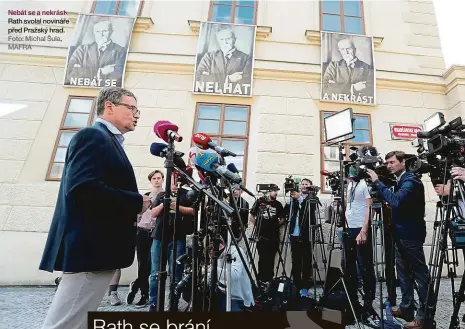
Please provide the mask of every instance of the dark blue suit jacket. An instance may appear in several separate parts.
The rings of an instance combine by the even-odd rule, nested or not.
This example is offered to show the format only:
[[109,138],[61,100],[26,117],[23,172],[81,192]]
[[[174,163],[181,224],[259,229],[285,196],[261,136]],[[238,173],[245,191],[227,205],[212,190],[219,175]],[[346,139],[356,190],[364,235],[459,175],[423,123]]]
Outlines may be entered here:
[[381,198],[387,202],[392,207],[392,220],[396,228],[395,234],[398,239],[407,240],[415,240],[424,242],[426,237],[426,223],[424,218],[425,214],[425,195],[424,186],[420,178],[409,172],[405,172],[394,188],[394,192],[392,191],[379,180],[375,182],[380,192]]
[[40,266],[40,270],[72,272],[100,271],[124,268],[131,266],[134,260],[136,240],[136,224],[137,215],[142,209],[143,197],[139,194],[133,169],[121,145],[104,124],[97,122],[94,126],[82,129],[72,138],[67,151],[65,164],[56,206]]

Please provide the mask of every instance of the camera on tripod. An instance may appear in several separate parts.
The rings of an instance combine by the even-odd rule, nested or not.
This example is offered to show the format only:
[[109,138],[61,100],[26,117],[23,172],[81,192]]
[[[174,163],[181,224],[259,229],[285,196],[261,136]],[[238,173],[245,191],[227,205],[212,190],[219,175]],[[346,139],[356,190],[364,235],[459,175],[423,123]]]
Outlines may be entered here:
[[[394,186],[396,181],[395,177],[388,169],[376,148],[372,146],[365,146],[361,147],[351,147],[351,150],[356,151],[349,156],[350,161],[346,162],[345,167],[345,176],[357,180],[369,178],[367,171],[367,169],[373,170],[378,176],[379,180],[389,187]],[[371,182],[367,181],[367,184],[372,187],[370,193],[375,196],[377,192]]]
[[293,179],[291,175],[286,178],[285,177],[285,182],[284,187],[285,193],[292,192],[299,192],[299,185],[302,179],[298,178]]
[[[454,166],[464,167],[465,159],[464,155],[465,149],[465,125],[463,125],[461,117],[458,117],[445,125],[444,114],[437,112],[425,120],[425,131],[421,131],[417,133],[418,138],[412,142],[412,145],[417,148],[417,155],[413,155],[406,160],[406,167],[408,171],[421,175],[428,173],[434,185],[446,183],[450,176],[450,169]],[[429,138],[426,142],[426,148],[424,138]]]
[[326,177],[326,186],[330,187],[332,194],[337,194],[339,190],[341,185],[340,182],[340,172],[338,171],[329,172],[325,170],[320,170],[320,174]]

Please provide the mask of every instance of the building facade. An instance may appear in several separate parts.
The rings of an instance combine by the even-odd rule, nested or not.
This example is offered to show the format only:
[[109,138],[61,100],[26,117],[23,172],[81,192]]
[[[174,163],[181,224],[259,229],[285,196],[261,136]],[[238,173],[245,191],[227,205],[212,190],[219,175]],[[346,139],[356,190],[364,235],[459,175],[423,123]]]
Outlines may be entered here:
[[[383,155],[392,150],[415,151],[408,138],[404,140],[395,127],[417,127],[432,114],[440,110],[450,120],[465,113],[465,68],[454,66],[446,70],[432,0],[360,1],[189,1],[98,1],[69,2],[1,2],[0,7],[2,31],[7,31],[0,43],[0,214],[0,284],[52,284],[55,275],[39,271],[38,267],[55,205],[67,144],[76,131],[91,124],[95,118],[95,98],[99,89],[89,83],[66,82],[65,75],[79,81],[71,70],[82,67],[73,56],[92,35],[93,17],[79,14],[111,15],[104,19],[112,22],[112,41],[123,48],[120,63],[123,85],[135,93],[141,114],[137,129],[126,136],[125,149],[134,168],[141,193],[149,189],[147,174],[154,169],[163,167],[163,161],[151,155],[148,149],[151,143],[159,140],[153,132],[153,124],[159,120],[168,120],[177,124],[185,140],[176,147],[186,153],[190,147],[192,133],[202,131],[210,134],[216,142],[238,154],[234,161],[249,189],[254,190],[257,183],[282,185],[286,176],[309,177],[316,185],[325,186],[320,170],[332,170],[339,166],[337,148],[323,146],[323,117],[351,106],[356,119],[354,139],[346,143],[347,153],[350,146],[373,145]],[[204,22],[229,23],[234,36],[226,35],[222,39],[234,39],[235,47],[242,52],[236,63],[245,60],[243,68],[231,73],[214,73],[212,56],[222,50],[218,26]],[[365,65],[360,68],[373,76],[361,79],[343,92],[344,73],[333,68],[344,63],[340,56],[350,48]],[[15,41],[13,37],[27,34],[13,29],[35,26],[50,29],[58,39]],[[437,197],[430,182],[425,178],[429,245]],[[41,22],[25,22],[32,14],[20,15],[24,7],[42,13]],[[128,283],[136,273],[134,267],[123,271],[122,283]],[[341,88],[336,92],[324,95],[333,85]],[[238,81],[245,81],[233,96]],[[231,83],[230,88],[222,88],[223,81]],[[63,13],[43,13],[51,10],[67,11]],[[329,194],[322,193],[322,200],[329,199]],[[102,32],[93,27],[94,36]],[[340,43],[343,39],[352,40],[348,44]],[[119,25],[119,16],[127,20]],[[107,73],[99,68],[99,77]]]

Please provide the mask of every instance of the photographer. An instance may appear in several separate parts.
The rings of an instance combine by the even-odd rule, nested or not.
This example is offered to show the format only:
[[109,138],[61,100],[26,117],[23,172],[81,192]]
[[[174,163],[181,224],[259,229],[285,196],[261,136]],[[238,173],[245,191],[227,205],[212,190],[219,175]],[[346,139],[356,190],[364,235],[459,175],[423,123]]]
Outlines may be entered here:
[[257,226],[257,235],[258,239],[257,246],[257,250],[259,255],[258,268],[258,279],[262,282],[267,282],[271,281],[274,275],[273,269],[275,258],[279,245],[279,228],[284,222],[285,215],[283,206],[277,199],[277,193],[280,190],[276,184],[270,184],[268,194],[258,199],[257,200],[252,207],[249,219],[251,223]]
[[376,285],[373,262],[372,233],[370,223],[370,207],[372,203],[372,199],[370,195],[369,188],[365,180],[357,177],[355,168],[350,167],[348,178],[346,216],[347,232],[347,236],[344,240],[346,255],[346,263],[349,276],[349,289],[351,292],[353,300],[358,300],[357,295],[357,271],[356,264],[358,264],[363,281],[364,299],[364,312],[371,312],[373,300],[375,299]]
[[[395,317],[399,317],[411,322],[407,323],[403,328],[412,329],[422,329],[428,288],[430,281],[429,271],[426,264],[423,246],[426,236],[424,187],[422,181],[414,174],[405,171],[405,153],[401,151],[392,151],[387,154],[385,158],[388,170],[396,176],[397,183],[392,191],[378,179],[378,175],[372,169],[366,169],[381,198],[387,202],[392,208],[392,220],[395,227],[396,257],[396,265],[402,293],[402,300],[399,306],[392,309],[392,313]],[[413,320],[415,308],[414,295],[414,284],[413,279],[417,283],[420,306],[416,316]]]
[[311,224],[315,225],[316,221],[315,214],[316,205],[307,202],[309,197],[308,190],[313,184],[309,179],[305,178],[301,180],[299,188],[301,192],[295,191],[290,192],[292,199],[290,205],[286,205],[289,209],[290,224],[289,229],[291,245],[292,263],[292,269],[291,271],[294,282],[298,290],[308,288],[313,280],[312,275],[312,247],[310,243],[309,224],[308,215],[310,212]]

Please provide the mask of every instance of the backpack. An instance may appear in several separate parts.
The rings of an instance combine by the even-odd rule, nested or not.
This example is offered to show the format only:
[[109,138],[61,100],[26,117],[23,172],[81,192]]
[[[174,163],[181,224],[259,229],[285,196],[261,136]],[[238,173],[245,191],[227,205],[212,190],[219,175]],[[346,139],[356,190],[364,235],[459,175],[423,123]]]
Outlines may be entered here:
[[267,296],[265,304],[265,308],[271,311],[280,311],[295,310],[298,299],[297,298],[297,289],[293,283],[291,279],[285,276],[281,276],[273,279],[269,284],[266,295]]

